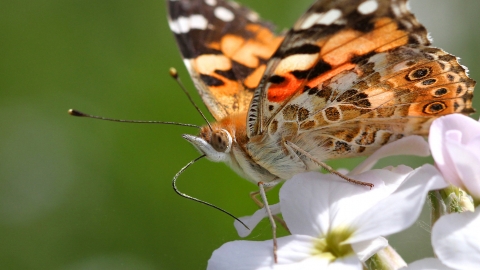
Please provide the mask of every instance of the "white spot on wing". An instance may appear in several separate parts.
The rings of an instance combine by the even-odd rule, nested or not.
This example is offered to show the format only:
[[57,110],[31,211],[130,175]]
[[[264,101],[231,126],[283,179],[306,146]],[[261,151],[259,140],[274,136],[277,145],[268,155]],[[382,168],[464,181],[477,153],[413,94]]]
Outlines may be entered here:
[[359,13],[366,15],[366,14],[370,14],[376,11],[378,7],[378,2],[375,0],[368,0],[359,5],[357,9]]
[[199,14],[194,14],[196,15],[192,15],[189,17],[179,17],[175,20],[171,21],[169,19],[169,24],[171,31],[175,33],[176,34],[182,34],[187,33],[192,29],[196,29],[203,30],[207,29],[208,23],[208,22],[205,17]]
[[232,21],[234,18],[234,13],[229,10],[223,7],[219,6],[220,7],[215,8],[214,13],[215,16],[219,19],[223,21],[228,22]]
[[318,53],[316,54],[295,54],[287,57],[281,60],[277,66],[275,70],[275,74],[283,74],[293,70],[306,70],[312,67],[315,63],[318,57]]
[[324,14],[314,13],[309,16],[309,17],[304,20],[300,27],[302,29],[307,29],[314,25],[315,23],[315,22]]
[[202,15],[191,15],[190,18],[190,28],[193,29],[197,29],[204,30],[207,28],[208,22],[204,16]]
[[336,9],[331,9],[322,16],[317,22],[317,24],[329,25],[341,17],[342,13],[340,10]]
[[205,3],[208,5],[213,6],[217,5],[217,1],[215,0],[205,0]]
[[309,16],[301,25],[300,28],[303,29],[307,29],[311,27],[316,24],[329,25],[333,23],[341,17],[342,13],[340,10],[336,9],[332,9],[327,12],[323,13],[314,13]]
[[247,15],[247,18],[251,21],[255,22],[259,20],[259,15],[257,13],[253,12],[249,12]]

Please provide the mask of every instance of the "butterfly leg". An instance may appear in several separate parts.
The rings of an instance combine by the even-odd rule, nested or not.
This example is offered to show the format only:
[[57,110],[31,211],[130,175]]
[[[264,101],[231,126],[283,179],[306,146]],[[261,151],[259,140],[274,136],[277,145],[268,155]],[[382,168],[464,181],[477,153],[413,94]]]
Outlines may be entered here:
[[[260,195],[260,191],[254,191],[250,193],[250,197],[259,208],[263,208],[264,207],[264,203],[257,197]],[[273,217],[277,223],[279,223],[286,231],[290,233],[290,232],[287,225],[283,219],[277,215],[273,215]],[[266,192],[270,191],[273,187],[272,185],[271,187],[265,188],[265,192]]]
[[303,155],[312,161],[316,163],[321,167],[326,170],[330,173],[336,175],[349,182],[356,184],[373,188],[374,185],[371,183],[361,181],[353,179],[335,170],[324,162],[320,161],[313,156],[311,154],[289,141],[286,141],[286,144],[299,153]]
[[273,249],[274,262],[276,263],[278,262],[277,257],[277,249],[278,247],[276,233],[276,225],[274,217],[269,206],[268,201],[266,195],[266,191],[276,185],[282,181],[281,179],[277,179],[269,182],[259,182],[258,185],[259,189],[259,193],[261,197],[266,211],[271,224],[272,229]]

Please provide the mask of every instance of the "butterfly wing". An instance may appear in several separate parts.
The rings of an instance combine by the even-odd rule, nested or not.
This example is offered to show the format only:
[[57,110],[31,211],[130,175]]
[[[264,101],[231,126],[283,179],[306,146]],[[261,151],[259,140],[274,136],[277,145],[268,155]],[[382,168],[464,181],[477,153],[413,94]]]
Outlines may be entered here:
[[265,70],[267,61],[278,47],[282,39],[274,35],[272,25],[258,19],[258,15],[246,8],[240,6],[235,3],[222,0],[203,0],[199,1],[183,0],[169,0],[168,4],[170,28],[174,34],[188,70],[203,100],[215,119],[219,120],[233,113],[247,111],[255,89],[259,82]]
[[[298,97],[306,94],[307,90],[313,88],[318,89],[331,100],[340,99],[353,93],[352,89],[359,93],[349,99],[361,98],[367,102],[369,94],[376,88],[376,99],[381,99],[385,104],[381,106],[378,101],[368,109],[384,110],[387,105],[397,100],[388,100],[391,94],[400,95],[400,88],[405,88],[420,79],[430,79],[425,86],[436,89],[440,82],[428,84],[436,76],[440,76],[451,69],[455,73],[448,87],[452,88],[449,95],[424,95],[412,88],[410,96],[416,95],[425,105],[440,99],[456,100],[445,109],[427,112],[413,106],[408,115],[428,117],[455,112],[471,112],[471,95],[475,82],[468,78],[454,56],[444,53],[428,54],[432,51],[436,52],[440,50],[431,47],[425,29],[408,10],[406,0],[342,0],[340,1],[318,1],[298,20],[268,64],[265,78],[257,90],[249,114],[248,131],[250,136],[263,133],[276,115],[281,114],[285,107]],[[395,77],[398,70],[392,70],[388,67],[402,61],[410,71],[418,70],[422,74],[421,63],[429,61],[439,69],[429,70],[427,74],[400,84],[399,78],[389,87],[376,87],[393,82],[388,76]],[[419,54],[409,50],[404,50],[400,53],[388,54],[403,46],[420,48],[423,52]],[[333,112],[335,108],[328,108],[326,101],[312,102],[324,107],[323,112]],[[342,88],[327,84],[334,78],[344,78],[336,81],[342,83]],[[453,91],[456,83],[462,82],[463,90]],[[357,87],[366,84],[371,88]],[[380,96],[378,91],[387,93]],[[385,52],[384,57],[378,55]],[[352,76],[356,76],[356,80],[352,80]]]
[[248,124],[250,135],[262,133],[277,113],[294,97],[303,93],[303,88],[307,85],[320,85],[324,81],[344,71],[353,69],[357,62],[376,53],[387,51],[406,44],[416,44],[429,45],[426,30],[407,9],[405,0],[332,0],[328,1],[316,1],[287,34],[280,47],[272,58],[267,67],[266,76],[257,90],[256,98],[252,104],[252,111],[248,113],[251,120]]
[[[435,117],[452,113],[472,113],[472,95],[475,82],[467,76],[464,68],[460,65],[455,57],[439,49],[431,47],[425,29],[406,8],[406,0],[343,0],[337,1],[317,1],[290,31],[267,67],[265,75],[256,91],[249,113],[247,130],[251,140],[248,150],[257,162],[274,174],[287,180],[292,174],[319,167],[287,146],[284,141],[289,141],[319,160],[324,160],[369,154],[388,142],[413,134],[426,135],[431,122]],[[276,151],[279,145],[286,155]]]

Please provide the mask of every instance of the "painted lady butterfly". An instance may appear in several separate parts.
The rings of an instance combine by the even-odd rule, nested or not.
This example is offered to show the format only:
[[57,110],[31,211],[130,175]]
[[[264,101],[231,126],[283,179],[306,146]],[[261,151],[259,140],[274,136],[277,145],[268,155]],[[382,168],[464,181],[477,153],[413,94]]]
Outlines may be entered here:
[[472,97],[475,81],[467,77],[465,70],[457,61],[456,57],[430,45],[426,30],[408,10],[407,0],[317,0],[285,35],[275,35],[270,24],[260,20],[257,14],[235,3],[222,0],[168,0],[169,24],[175,36],[186,65],[203,100],[217,122],[202,128],[199,136],[183,136],[211,161],[225,162],[240,175],[254,183],[277,183],[283,179],[289,179],[295,174],[326,166],[322,161],[332,159],[368,155],[383,145],[408,135],[427,135],[430,124],[437,117],[453,113],[472,114]]

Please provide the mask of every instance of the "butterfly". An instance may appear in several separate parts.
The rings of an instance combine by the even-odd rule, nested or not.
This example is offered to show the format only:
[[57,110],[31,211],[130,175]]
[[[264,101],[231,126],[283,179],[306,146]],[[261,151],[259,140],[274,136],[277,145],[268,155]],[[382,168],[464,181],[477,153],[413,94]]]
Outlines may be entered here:
[[432,46],[425,29],[408,9],[407,0],[320,0],[315,2],[285,34],[275,35],[272,24],[260,19],[256,13],[234,2],[219,0],[168,0],[168,21],[189,72],[200,95],[216,122],[202,127],[199,136],[184,135],[185,139],[212,161],[226,163],[242,177],[254,183],[273,185],[298,173],[315,170],[327,166],[322,161],[367,155],[384,145],[409,135],[427,135],[431,122],[437,117],[453,113],[469,114],[473,112],[472,100],[475,81],[469,78],[455,56]]

